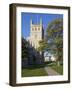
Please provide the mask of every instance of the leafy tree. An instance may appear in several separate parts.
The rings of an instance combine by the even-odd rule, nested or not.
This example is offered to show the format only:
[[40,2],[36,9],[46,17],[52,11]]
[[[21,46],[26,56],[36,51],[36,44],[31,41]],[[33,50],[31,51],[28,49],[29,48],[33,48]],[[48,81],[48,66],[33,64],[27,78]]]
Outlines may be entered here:
[[49,24],[47,30],[46,40],[48,40],[48,44],[50,45],[50,49],[52,49],[57,56],[57,58],[58,64],[61,59],[62,61],[63,53],[63,20],[61,19],[57,19],[55,20],[50,23]]
[[48,44],[46,40],[40,40],[39,43],[38,51],[42,51],[42,52],[48,48]]
[[27,58],[28,54],[28,43],[23,37],[22,39],[22,58]]

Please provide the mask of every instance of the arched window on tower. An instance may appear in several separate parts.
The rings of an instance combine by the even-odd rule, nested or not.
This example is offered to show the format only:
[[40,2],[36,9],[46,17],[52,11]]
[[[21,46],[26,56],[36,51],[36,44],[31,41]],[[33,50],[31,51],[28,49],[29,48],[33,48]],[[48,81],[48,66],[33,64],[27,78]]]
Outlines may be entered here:
[[40,31],[40,27],[38,27],[38,31]]
[[34,31],[34,28],[32,28],[32,31]]

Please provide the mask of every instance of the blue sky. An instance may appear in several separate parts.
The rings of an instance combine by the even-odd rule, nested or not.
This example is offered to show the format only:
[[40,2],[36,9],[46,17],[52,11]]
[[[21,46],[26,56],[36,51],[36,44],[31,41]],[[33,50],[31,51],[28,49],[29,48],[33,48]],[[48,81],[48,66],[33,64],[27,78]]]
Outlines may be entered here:
[[21,27],[22,33],[22,37],[27,38],[30,34],[30,21],[32,17],[33,24],[39,24],[40,22],[40,18],[42,18],[43,27],[44,29],[44,34],[46,31],[46,29],[49,23],[54,20],[58,18],[63,18],[63,15],[61,14],[50,14],[36,13],[28,13],[22,12],[21,15]]

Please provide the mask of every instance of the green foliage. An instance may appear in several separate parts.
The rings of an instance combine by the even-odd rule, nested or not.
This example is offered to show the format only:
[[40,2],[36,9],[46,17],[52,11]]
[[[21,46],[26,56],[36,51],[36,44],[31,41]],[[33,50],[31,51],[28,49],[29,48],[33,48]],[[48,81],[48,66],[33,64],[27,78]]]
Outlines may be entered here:
[[[39,51],[43,51],[47,49],[49,49],[52,50],[53,53],[55,53],[57,55],[58,58],[57,58],[57,60],[62,60],[62,57],[63,57],[63,20],[62,19],[57,19],[48,24],[48,27],[46,31],[47,31],[47,34],[46,34],[46,40],[42,40],[39,42],[39,48],[38,49]],[[48,41],[50,41],[48,42]],[[50,42],[50,43],[49,43]]]
[[[58,58],[57,59],[57,60],[61,60],[63,56],[63,20],[61,19],[57,19],[55,20],[50,23],[49,24],[47,29],[47,33],[46,37],[47,35],[46,40],[50,41],[48,40],[50,40],[52,44],[49,43],[47,44],[50,44],[50,48],[52,48],[52,49],[56,54]],[[53,46],[54,46],[54,47],[53,48]]]
[[28,43],[23,37],[22,39],[22,58],[27,58],[28,54]]
[[48,44],[46,40],[40,40],[39,42],[39,46],[38,51],[43,51],[48,48]]
[[[56,36],[57,38],[58,36],[61,37],[62,36],[63,26],[63,20],[61,19],[57,19],[53,21],[48,24],[47,32],[47,36],[51,38],[51,36],[53,40]],[[54,37],[54,38],[53,38],[53,37]]]

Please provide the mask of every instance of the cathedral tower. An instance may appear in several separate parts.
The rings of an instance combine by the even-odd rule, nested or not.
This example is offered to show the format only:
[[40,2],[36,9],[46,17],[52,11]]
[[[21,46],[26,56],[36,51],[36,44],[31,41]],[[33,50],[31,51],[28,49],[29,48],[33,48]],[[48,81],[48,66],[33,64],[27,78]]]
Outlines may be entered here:
[[30,43],[36,50],[39,46],[39,41],[43,39],[44,35],[43,37],[43,31],[42,22],[42,18],[40,18],[40,23],[39,24],[37,23],[38,24],[33,24],[32,22],[32,18],[30,21]]

